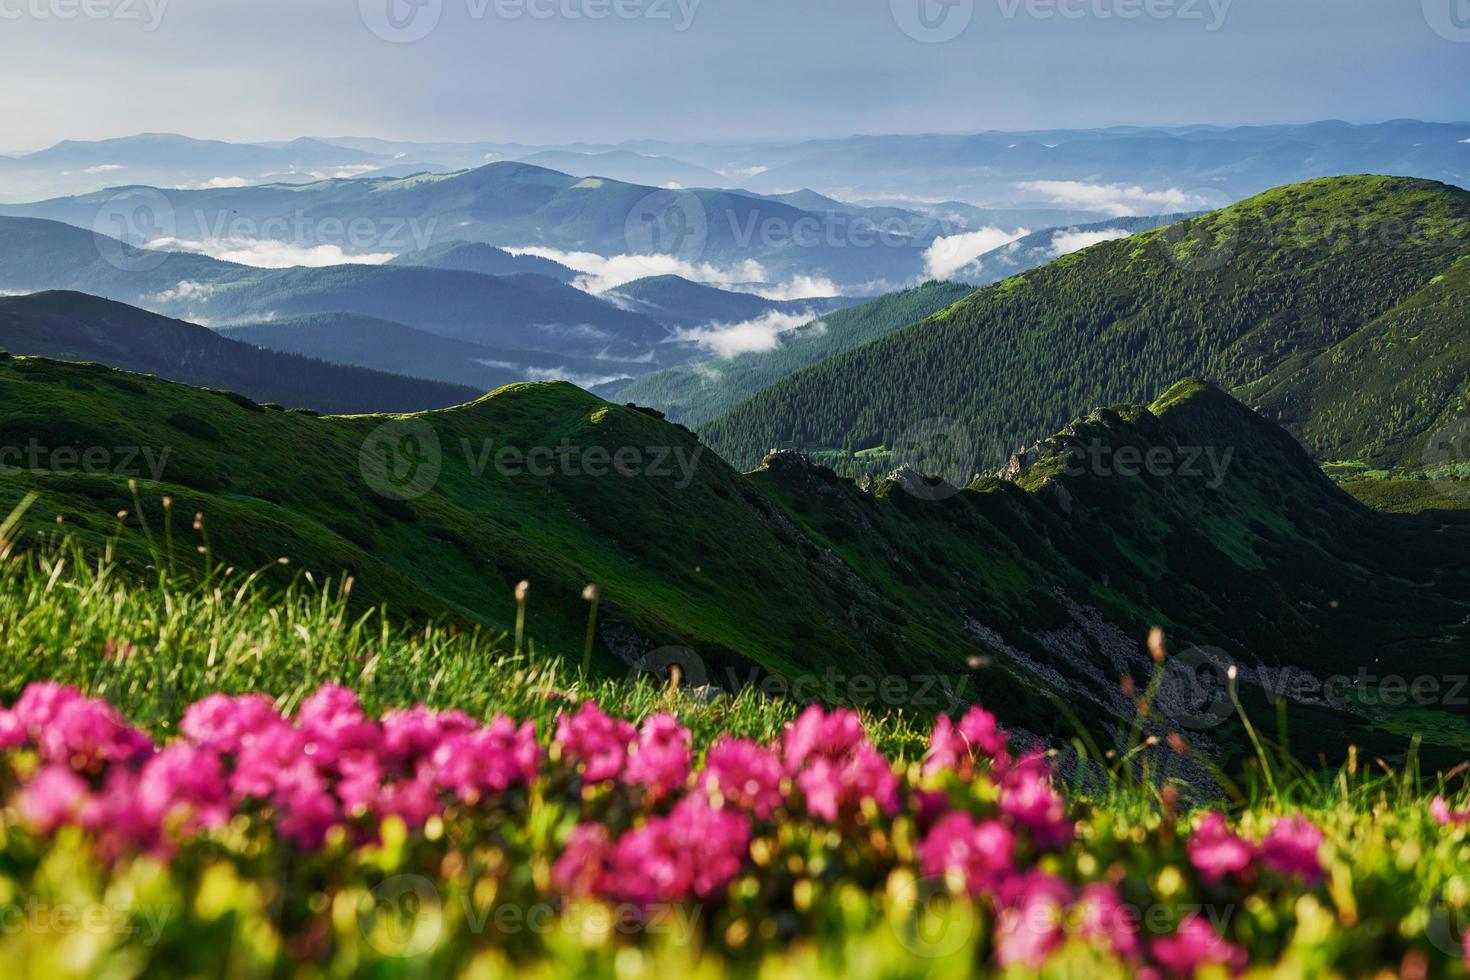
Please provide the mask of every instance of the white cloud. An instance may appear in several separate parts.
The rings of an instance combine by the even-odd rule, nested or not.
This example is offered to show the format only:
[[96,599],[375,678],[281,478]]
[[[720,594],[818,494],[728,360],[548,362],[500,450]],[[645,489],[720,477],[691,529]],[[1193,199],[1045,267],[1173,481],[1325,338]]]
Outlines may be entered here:
[[1470,138],[1465,139],[1458,141],[1463,144],[1470,144]]
[[564,367],[551,368],[527,368],[526,373],[528,380],[537,381],[548,381],[553,380],[566,381],[583,388],[589,388],[629,378],[628,374],[593,375],[581,374],[569,371]]
[[806,315],[771,311],[755,319],[733,324],[712,324],[699,328],[683,330],[678,333],[678,339],[690,341],[723,357],[731,357],[739,354],[770,351],[780,346],[781,336],[805,324],[809,320]]
[[253,182],[247,178],[231,176],[215,177],[201,183],[183,189],[197,189],[201,190],[238,188],[250,186]]
[[1144,215],[1200,209],[1209,207],[1211,203],[1206,197],[1175,188],[1159,191],[1150,191],[1137,186],[1118,184],[1102,185],[1076,181],[1027,181],[1017,183],[1016,187],[1025,192],[1038,194],[1051,203],[1101,212],[1113,217]]
[[175,287],[149,296],[144,297],[145,301],[159,303],[185,302],[206,299],[211,295],[215,288],[212,284],[190,281],[180,281]]
[[1128,237],[1131,233],[1121,228],[1108,228],[1092,231],[1065,230],[1057,232],[1053,237],[1049,253],[1056,258],[1104,242]]
[[756,177],[768,172],[769,168],[764,166],[754,166],[746,168],[739,168],[718,171],[723,176],[744,179]]
[[764,282],[766,275],[764,268],[755,260],[748,260],[734,267],[723,268],[707,263],[692,263],[671,255],[620,255],[609,257],[587,252],[567,252],[538,246],[534,247],[504,247],[513,255],[531,255],[556,261],[582,274],[573,284],[587,292],[601,293],[641,278],[663,275],[676,275],[692,281],[721,286]]
[[936,238],[924,253],[926,273],[930,278],[947,279],[983,254],[1029,234],[1029,230],[1024,228],[1008,231],[995,227],[986,227],[977,231]]
[[786,301],[821,298],[828,298],[842,295],[841,289],[830,279],[820,276],[797,275],[788,282],[754,288],[744,288],[739,291],[749,292],[773,301]]
[[107,164],[103,164],[83,169],[80,173],[87,175],[93,175],[118,171],[124,169],[123,165]]
[[203,241],[190,241],[173,238],[161,238],[148,243],[148,248],[207,255],[213,258],[259,268],[320,267],[348,264],[381,265],[394,258],[396,254],[392,252],[349,255],[338,245],[323,245],[309,246],[277,241],[240,238],[211,239]]

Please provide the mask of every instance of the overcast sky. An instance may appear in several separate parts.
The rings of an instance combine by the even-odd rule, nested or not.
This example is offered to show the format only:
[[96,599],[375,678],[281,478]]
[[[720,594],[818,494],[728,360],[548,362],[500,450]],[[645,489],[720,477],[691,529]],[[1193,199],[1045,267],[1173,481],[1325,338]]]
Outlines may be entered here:
[[1400,117],[1450,121],[1470,119],[1470,0],[0,0],[0,150],[34,149],[64,138],[97,138],[160,130],[233,140],[283,139],[305,134],[534,142],[783,138],[870,133],[1194,123],[1302,122],[1328,118],[1369,121]]

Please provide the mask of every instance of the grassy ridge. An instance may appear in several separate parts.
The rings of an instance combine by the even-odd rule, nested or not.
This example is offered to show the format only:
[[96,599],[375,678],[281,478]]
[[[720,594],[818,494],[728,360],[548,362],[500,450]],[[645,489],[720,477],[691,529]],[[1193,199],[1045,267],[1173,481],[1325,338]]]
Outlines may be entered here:
[[[646,412],[612,405],[567,384],[514,385],[461,408],[411,417],[316,418],[100,368],[21,358],[0,362],[0,446],[72,447],[69,461],[49,456],[0,472],[0,484],[12,499],[39,492],[29,527],[45,528],[55,514],[96,547],[117,534],[117,511],[129,511],[117,548],[136,571],[159,562],[146,543],[164,537],[163,495],[172,498],[177,562],[198,569],[189,516],[201,511],[216,556],[284,580],[304,566],[320,579],[352,574],[360,603],[390,602],[399,615],[507,630],[516,622],[515,584],[531,581],[532,636],[539,650],[580,660],[587,620],[586,583],[602,587],[593,654],[596,670],[620,677],[642,654],[674,646],[692,649],[711,683],[734,690],[768,674],[817,682],[806,696],[839,701],[905,703],[930,713],[978,694],[1006,717],[1063,731],[1071,724],[1052,709],[1058,692],[1086,719],[1107,725],[1132,709],[1111,687],[1119,672],[1148,667],[1142,637],[1161,624],[1180,648],[1207,643],[1246,663],[1337,671],[1385,657],[1427,671],[1448,669],[1463,635],[1470,586],[1459,562],[1467,532],[1436,517],[1372,515],[1332,486],[1291,439],[1215,389],[1187,383],[1150,408],[1126,407],[1077,422],[1012,482],[989,479],[963,491],[897,481],[864,490],[797,456],[776,455],[749,477],[734,472],[686,431]],[[1178,473],[1062,472],[1071,440],[1085,446],[1208,448],[1235,461],[1214,480]],[[1402,754],[1403,738],[1372,712],[1314,707],[1301,743],[1340,753],[1344,725],[1385,754]],[[167,465],[157,479],[142,473],[136,498],[123,472],[76,472],[85,447],[168,449]],[[409,439],[419,454],[436,445],[421,494],[402,500],[381,464]],[[1450,748],[1465,741],[1459,726],[1445,723],[1432,739]],[[610,458],[631,452],[628,475],[609,471]],[[900,683],[897,694],[877,688],[888,677]]]

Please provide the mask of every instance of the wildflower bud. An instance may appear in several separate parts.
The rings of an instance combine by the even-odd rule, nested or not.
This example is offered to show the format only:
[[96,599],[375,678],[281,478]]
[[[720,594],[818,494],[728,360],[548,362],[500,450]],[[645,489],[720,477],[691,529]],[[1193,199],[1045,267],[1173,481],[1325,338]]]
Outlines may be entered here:
[[1131,698],[1135,692],[1135,685],[1132,677],[1128,674],[1123,674],[1120,679],[1120,685],[1125,695]]
[[1151,735],[1145,739],[1147,746],[1154,747],[1160,743],[1160,739],[1157,736]]
[[530,585],[529,581],[522,581],[516,586],[515,593],[515,597],[518,602],[525,601],[529,591]]
[[196,512],[193,523],[193,529],[196,531],[202,530],[203,524],[203,516],[202,512]]
[[277,563],[284,566],[290,564],[290,559],[283,556],[277,560]]
[[1150,654],[1155,663],[1162,664],[1165,659],[1165,638],[1163,630],[1159,627],[1152,627],[1149,633],[1147,642]]
[[1168,742],[1172,750],[1178,754],[1183,755],[1188,753],[1189,747],[1187,740],[1182,735],[1177,732],[1171,732],[1168,737]]
[[170,510],[172,506],[172,499],[168,496],[164,496],[162,499],[162,506],[164,510]]
[[598,587],[594,584],[588,584],[584,589],[582,593],[583,599],[590,602],[597,599],[599,595]]
[[1227,670],[1227,676],[1229,680],[1233,682],[1237,679],[1238,671],[1236,665],[1232,664]]
[[128,511],[124,509],[117,512],[116,516],[119,521],[125,521],[128,515]]

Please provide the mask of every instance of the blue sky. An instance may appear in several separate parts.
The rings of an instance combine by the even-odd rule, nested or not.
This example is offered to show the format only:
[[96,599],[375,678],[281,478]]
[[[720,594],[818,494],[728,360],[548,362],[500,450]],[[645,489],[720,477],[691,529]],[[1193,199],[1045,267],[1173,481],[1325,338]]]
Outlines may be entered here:
[[1407,116],[1444,121],[1470,119],[1470,0],[0,0],[0,150],[34,149],[63,138],[96,138],[159,130],[235,140],[281,139],[305,134],[460,140],[781,139],[869,132],[963,131],[1140,124],[1297,122],[1328,118],[1368,121]]

